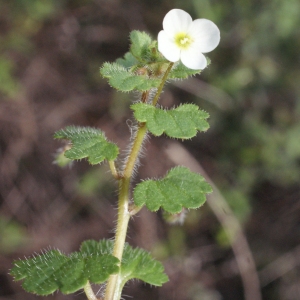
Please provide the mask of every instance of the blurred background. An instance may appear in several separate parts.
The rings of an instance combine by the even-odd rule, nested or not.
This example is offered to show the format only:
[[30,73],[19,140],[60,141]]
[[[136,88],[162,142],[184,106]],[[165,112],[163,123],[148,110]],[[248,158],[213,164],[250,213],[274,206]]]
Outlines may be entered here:
[[0,300],[69,299],[86,299],[82,293],[64,296],[60,293],[44,298],[25,293],[18,282],[14,282],[8,273],[14,260],[49,247],[57,248],[66,253],[77,250],[84,239],[112,238],[115,224],[117,188],[106,164],[93,168],[84,161],[62,168],[53,163],[56,151],[64,144],[53,140],[53,133],[66,125],[93,126],[104,130],[108,138],[117,143],[124,153],[130,136],[129,126],[132,113],[128,106],[138,95],[115,92],[99,74],[99,69],[104,61],[113,61],[127,52],[129,47],[129,32],[134,29],[149,32],[155,39],[162,26],[163,17],[171,8],[181,8],[190,13],[193,18],[207,18],[216,23],[221,31],[221,43],[209,56],[212,63],[202,74],[185,81],[172,82],[167,85],[161,99],[163,105],[170,107],[183,103],[195,103],[209,112],[211,129],[184,143],[163,137],[150,139],[145,146],[145,155],[134,184],[147,177],[160,177],[176,164],[186,165],[203,174],[214,184],[214,192],[202,209],[188,212],[185,224],[172,226],[165,224],[160,213],[151,213],[144,209],[130,222],[128,240],[132,245],[145,248],[164,264],[171,281],[161,288],[151,287],[140,282],[132,282],[124,289],[124,299],[205,300],[295,300],[300,299],[300,109],[300,0],[226,1],[216,0],[80,0],[0,0],[0,296]]

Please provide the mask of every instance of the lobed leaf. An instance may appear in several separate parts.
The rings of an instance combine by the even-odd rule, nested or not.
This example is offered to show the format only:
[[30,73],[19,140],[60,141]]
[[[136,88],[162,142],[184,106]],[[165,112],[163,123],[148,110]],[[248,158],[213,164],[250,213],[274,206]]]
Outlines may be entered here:
[[83,243],[80,252],[75,252],[67,256],[56,250],[51,250],[47,252],[30,259],[15,261],[14,266],[10,273],[17,280],[25,279],[22,285],[26,291],[40,295],[48,295],[59,289],[63,294],[69,294],[77,291],[85,286],[88,281],[95,283],[101,283],[107,280],[110,275],[117,273],[119,269],[118,264],[119,260],[105,251],[101,251],[101,247],[93,241],[87,241]]
[[196,70],[190,69],[185,66],[180,62],[174,66],[170,72],[169,76],[167,77],[170,79],[185,79],[191,76],[198,74],[200,74],[202,70]]
[[[202,70],[195,70],[187,68],[186,66],[181,63],[183,62],[180,62],[176,64],[175,65],[170,72],[170,73],[168,76],[169,79],[185,79],[189,77],[189,76],[193,76],[197,74],[200,74]],[[211,61],[207,56],[206,58],[207,62],[207,67],[211,62]]]
[[136,58],[129,52],[127,52],[124,56],[124,58],[120,58],[116,60],[116,63],[126,68],[131,68],[133,66],[138,64],[138,62]]
[[180,106],[175,109],[169,110],[164,110],[153,106],[149,104],[141,103],[137,103],[130,106],[134,111],[134,115],[136,119],[140,122],[146,122],[146,125],[149,131],[156,136],[160,136],[164,133],[170,137],[175,138],[188,139],[193,137],[197,134],[197,130],[200,131],[206,131],[209,127],[209,123],[205,120],[210,116],[205,111],[199,110],[199,107],[193,104],[185,104]]
[[130,33],[130,37],[131,43],[130,51],[133,55],[135,57],[139,60],[149,60],[151,53],[150,47],[152,43],[152,39],[151,38],[147,33],[135,30]]
[[[152,258],[150,254],[146,251],[142,249],[138,248],[133,249],[128,243],[125,243],[124,251],[120,269],[120,274],[122,283],[121,286],[124,286],[126,282],[132,279],[138,279],[155,286],[160,286],[164,283],[168,281],[168,277],[164,272],[164,268],[162,264],[158,261]],[[113,242],[106,240],[102,242],[103,244],[101,247],[102,249],[106,248],[107,253],[112,253],[113,247]]]
[[70,159],[75,160],[86,158],[92,164],[97,164],[105,160],[114,160],[118,156],[119,150],[117,146],[113,143],[107,141],[105,136],[103,132],[97,129],[86,127],[69,126],[64,129],[58,131],[54,134],[54,138],[59,139],[64,139],[72,141],[72,147],[65,152],[65,156]]
[[151,254],[144,250],[139,248],[134,249],[127,244],[126,243],[124,250],[122,262],[121,267],[121,274],[123,285],[130,279],[138,279],[143,281],[149,284],[157,286],[162,286],[162,284],[168,281],[168,276],[164,272],[164,268],[162,264],[158,261],[152,258]]
[[103,77],[107,78],[109,80],[109,84],[113,87],[121,91],[126,92],[134,90],[143,91],[149,90],[149,89],[158,87],[160,83],[160,79],[150,78],[146,75],[137,75],[128,70],[123,66],[117,63],[104,63],[100,71]]
[[138,206],[142,206],[145,204],[150,211],[156,211],[161,207],[166,211],[170,213],[178,213],[184,208],[193,209],[198,208],[205,203],[207,194],[212,192],[212,188],[201,175],[192,172],[188,169],[184,167],[175,167],[169,171],[169,172],[162,180],[148,180],[138,184],[134,191],[134,203]]

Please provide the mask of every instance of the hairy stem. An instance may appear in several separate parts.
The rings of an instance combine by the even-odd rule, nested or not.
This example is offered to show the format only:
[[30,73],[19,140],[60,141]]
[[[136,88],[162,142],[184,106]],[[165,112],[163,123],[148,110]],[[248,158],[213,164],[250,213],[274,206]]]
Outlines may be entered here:
[[87,282],[87,283],[84,287],[84,291],[88,299],[89,300],[98,300],[93,291],[89,282]]
[[[129,196],[130,182],[134,168],[135,163],[142,145],[144,138],[146,134],[147,130],[145,123],[141,123],[136,134],[123,174],[122,178],[119,181],[119,190],[118,213],[118,217],[113,255],[121,261],[123,253],[129,220],[131,215],[129,211]],[[107,287],[105,296],[105,300],[119,300],[119,293],[120,281],[119,274],[110,276]]]
[[[131,148],[122,176],[116,177],[117,172],[114,172],[114,166],[110,162],[110,167],[114,176],[119,179],[119,188],[118,211],[118,216],[113,255],[122,261],[123,252],[125,243],[129,220],[132,215],[132,207],[129,208],[129,200],[131,178],[133,174],[135,165],[145,137],[147,132],[147,128],[145,123],[139,123],[132,147]],[[122,283],[121,281],[120,274],[110,275],[108,282],[104,300],[119,300],[121,296]],[[170,63],[163,77],[160,85],[152,102],[154,106],[157,104],[158,100],[173,64],[174,63]],[[149,96],[149,91],[147,91],[142,93],[142,102],[146,103]]]
[[108,161],[111,172],[114,178],[118,180],[120,177],[116,168],[115,163],[114,161]]

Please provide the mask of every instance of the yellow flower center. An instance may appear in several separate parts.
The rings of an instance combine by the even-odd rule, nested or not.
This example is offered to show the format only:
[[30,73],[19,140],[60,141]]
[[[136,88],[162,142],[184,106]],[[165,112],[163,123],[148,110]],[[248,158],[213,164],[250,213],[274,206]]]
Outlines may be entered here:
[[183,32],[182,32],[175,34],[175,42],[177,46],[183,50],[184,49],[186,49],[190,46],[193,41],[193,40],[190,36]]

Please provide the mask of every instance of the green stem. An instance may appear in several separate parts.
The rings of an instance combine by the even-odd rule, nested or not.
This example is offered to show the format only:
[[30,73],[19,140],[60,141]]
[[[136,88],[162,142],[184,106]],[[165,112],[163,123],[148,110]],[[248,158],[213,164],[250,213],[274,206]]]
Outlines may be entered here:
[[157,103],[160,95],[162,91],[163,87],[164,86],[170,71],[171,71],[172,68],[174,64],[175,63],[171,62],[168,67],[162,79],[160,86],[159,86],[156,94],[152,102],[153,106],[156,106]]
[[[132,214],[132,208],[129,208],[129,200],[130,184],[135,164],[142,146],[142,144],[146,135],[147,131],[146,123],[139,123],[138,129],[129,155],[121,179],[119,176],[119,189],[118,212],[118,217],[113,255],[118,258],[121,263],[125,243],[129,220]],[[104,300],[119,300],[121,296],[122,285],[120,274],[116,274],[109,277]],[[154,106],[157,104],[158,100],[173,64],[174,63],[170,63],[163,77],[160,85],[152,102]],[[149,97],[149,92],[145,91],[142,96],[143,102],[146,102],[145,98]],[[111,169],[115,174],[113,165],[110,163]]]
[[[119,192],[118,213],[118,217],[113,255],[121,261],[123,253],[129,220],[131,215],[129,211],[129,194],[130,182],[136,160],[142,145],[142,143],[146,134],[147,130],[145,123],[141,123],[139,126],[133,145],[124,170],[122,178],[119,181]],[[120,300],[120,291],[119,274],[110,276],[107,287],[105,296],[105,300]]]
[[111,172],[114,177],[114,178],[118,180],[120,177],[116,168],[115,163],[114,161],[108,161]]
[[87,283],[84,287],[84,291],[88,299],[89,300],[98,300],[93,291],[89,282],[87,282]]

